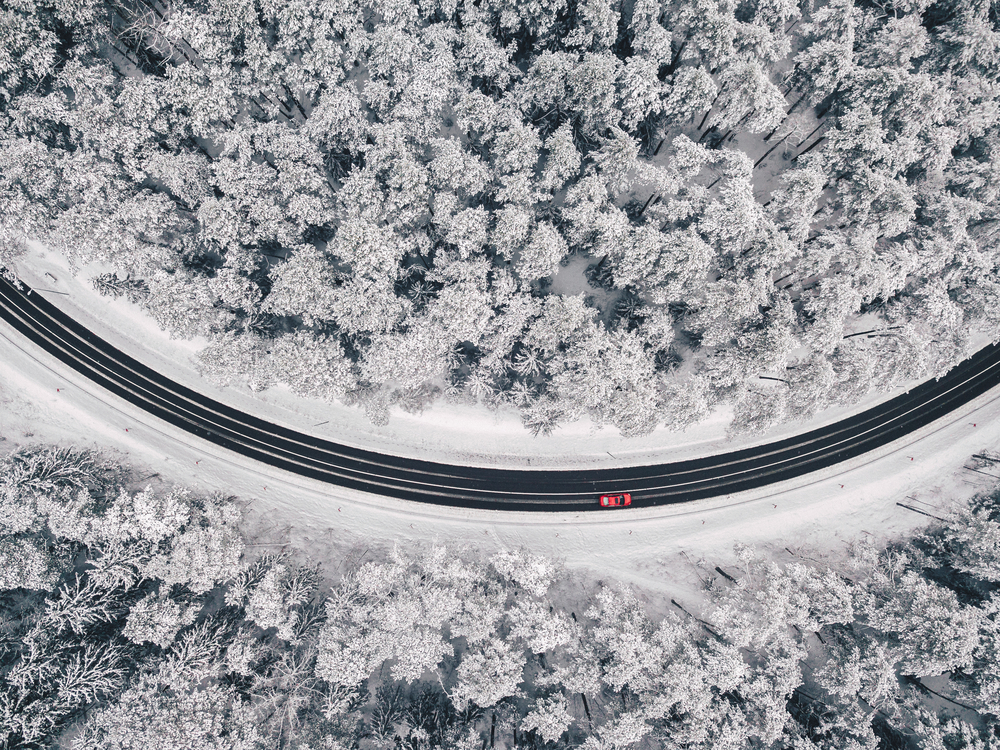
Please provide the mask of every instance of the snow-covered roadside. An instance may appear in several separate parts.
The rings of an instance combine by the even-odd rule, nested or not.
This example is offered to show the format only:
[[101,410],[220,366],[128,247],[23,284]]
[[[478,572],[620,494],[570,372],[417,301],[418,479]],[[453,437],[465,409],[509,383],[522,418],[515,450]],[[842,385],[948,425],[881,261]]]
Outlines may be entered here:
[[106,393],[4,327],[0,331],[0,433],[20,442],[53,442],[121,451],[135,465],[160,473],[164,479],[201,490],[235,494],[247,500],[264,542],[287,542],[325,558],[355,559],[370,547],[431,541],[490,550],[522,546],[564,560],[569,568],[584,574],[631,582],[687,601],[699,597],[697,572],[690,562],[703,557],[715,564],[725,563],[737,541],[816,557],[828,554],[842,543],[865,534],[892,538],[926,522],[928,517],[896,505],[898,501],[928,510],[974,493],[986,477],[961,470],[971,453],[1000,445],[1000,391],[994,390],[946,418],[897,443],[839,466],[785,484],[736,495],[663,508],[563,514],[502,513],[424,506],[337,488],[257,464],[181,432]]
[[808,421],[782,425],[759,437],[728,441],[725,434],[732,413],[729,408],[719,409],[710,419],[681,433],[661,428],[642,438],[623,439],[614,428],[596,429],[586,419],[558,428],[553,435],[534,437],[526,431],[514,412],[492,412],[484,407],[437,402],[418,416],[394,409],[388,426],[373,426],[360,409],[300,398],[281,386],[255,395],[248,388],[218,387],[200,375],[194,357],[206,341],[170,339],[140,308],[124,299],[115,300],[97,295],[87,279],[108,269],[89,267],[74,276],[64,257],[35,243],[15,269],[24,281],[56,305],[103,338],[172,379],[244,411],[309,434],[376,451],[447,463],[518,468],[546,468],[584,466],[590,468],[657,463],[703,456],[779,439],[826,424],[874,405],[900,392],[873,394],[855,407],[829,409]]

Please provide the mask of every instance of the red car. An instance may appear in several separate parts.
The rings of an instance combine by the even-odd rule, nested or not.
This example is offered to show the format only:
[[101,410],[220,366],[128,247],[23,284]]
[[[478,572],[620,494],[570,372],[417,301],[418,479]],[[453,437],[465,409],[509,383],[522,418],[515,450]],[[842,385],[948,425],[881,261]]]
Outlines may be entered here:
[[602,495],[600,499],[600,505],[603,507],[621,507],[630,506],[632,499],[630,493],[620,493],[622,494],[608,495]]

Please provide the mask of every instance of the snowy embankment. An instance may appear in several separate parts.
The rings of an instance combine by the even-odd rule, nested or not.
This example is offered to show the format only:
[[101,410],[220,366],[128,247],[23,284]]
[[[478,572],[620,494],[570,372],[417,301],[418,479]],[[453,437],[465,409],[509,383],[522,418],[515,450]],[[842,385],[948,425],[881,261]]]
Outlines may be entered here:
[[[969,497],[988,478],[961,468],[972,453],[1000,444],[1000,392],[993,390],[944,419],[874,453],[788,483],[741,494],[668,507],[575,514],[499,513],[424,506],[337,488],[257,464],[188,435],[107,394],[4,327],[0,341],[0,433],[17,442],[54,442],[122,451],[135,466],[147,467],[168,481],[249,499],[264,543],[292,542],[303,548],[324,547],[328,558],[360,554],[368,546],[415,540],[493,548],[524,546],[564,560],[569,567],[674,592],[696,583],[695,571],[686,562],[706,556],[716,563],[726,558],[735,542],[793,550],[825,550],[866,533],[888,538],[930,520],[897,502],[932,513],[949,498]],[[170,341],[129,303],[104,299],[72,276],[56,255],[36,252],[17,268],[28,285],[67,294],[42,293],[95,332],[171,377],[234,406],[297,429],[355,445],[439,461],[512,466],[603,466],[678,460],[749,444],[724,441],[726,414],[684,434],[661,431],[637,441],[625,441],[608,431],[593,431],[581,423],[546,438],[531,438],[515,417],[498,417],[470,407],[437,405],[418,418],[401,412],[384,428],[372,427],[358,410],[306,401],[277,390],[259,394],[216,387],[199,377],[192,359],[199,343]],[[847,410],[828,411],[809,424],[789,425],[764,437],[766,441],[843,417]]]

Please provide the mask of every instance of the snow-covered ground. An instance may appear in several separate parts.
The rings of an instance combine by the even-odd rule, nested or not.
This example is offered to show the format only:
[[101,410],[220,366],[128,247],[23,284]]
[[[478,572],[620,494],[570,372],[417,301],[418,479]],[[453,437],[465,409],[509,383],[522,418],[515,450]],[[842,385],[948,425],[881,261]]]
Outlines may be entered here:
[[[737,541],[816,558],[836,554],[838,546],[865,534],[892,538],[930,520],[898,502],[934,513],[949,500],[972,496],[989,478],[961,468],[973,452],[1000,446],[1000,390],[993,390],[949,416],[896,443],[836,467],[772,487],[678,506],[566,514],[504,513],[431,507],[337,488],[251,462],[167,425],[95,387],[0,323],[0,434],[16,442],[53,442],[121,451],[134,465],[205,492],[216,490],[246,498],[262,544],[290,543],[332,559],[355,561],[371,549],[397,542],[432,541],[487,550],[522,546],[560,559],[587,577],[604,575],[681,597],[695,597],[699,582],[694,561],[725,562]],[[199,377],[191,361],[198,342],[169,341],[129,303],[102,299],[72,277],[57,255],[36,253],[17,270],[33,287],[68,292],[68,296],[42,292],[81,322],[169,376],[274,421],[356,445],[444,461],[528,466],[571,464],[593,466],[675,460],[735,447],[724,441],[725,414],[687,433],[659,432],[635,442],[574,424],[549,438],[532,439],[514,418],[486,418],[481,410],[444,405],[432,407],[421,418],[399,413],[387,428],[374,428],[354,409],[303,401],[282,390],[255,396],[247,391],[215,388]],[[825,413],[809,426],[840,418],[847,410]],[[788,426],[765,437],[769,441],[805,428]]]

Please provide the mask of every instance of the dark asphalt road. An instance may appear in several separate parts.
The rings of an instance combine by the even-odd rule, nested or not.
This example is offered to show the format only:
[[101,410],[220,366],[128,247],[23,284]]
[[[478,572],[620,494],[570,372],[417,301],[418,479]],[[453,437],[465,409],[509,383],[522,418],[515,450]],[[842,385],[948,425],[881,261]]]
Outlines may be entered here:
[[387,455],[341,445],[279,426],[219,403],[166,378],[118,350],[51,305],[36,292],[21,293],[0,276],[0,320],[105,389],[169,423],[216,444],[271,465],[338,486],[420,502],[481,509],[551,511],[600,510],[597,497],[604,492],[629,491],[637,508],[676,503],[732,493],[790,479],[874,450],[937,419],[1000,384],[1000,346],[988,346],[941,378],[843,421],[773,443],[709,457],[659,465],[571,471],[501,469],[455,466]]

